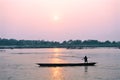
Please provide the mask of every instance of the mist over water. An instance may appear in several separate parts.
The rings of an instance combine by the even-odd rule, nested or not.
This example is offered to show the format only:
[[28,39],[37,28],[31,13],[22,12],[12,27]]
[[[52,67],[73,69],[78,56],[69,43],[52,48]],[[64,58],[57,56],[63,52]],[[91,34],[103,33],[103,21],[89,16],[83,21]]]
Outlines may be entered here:
[[[0,80],[119,80],[120,78],[119,73],[120,75],[120,62],[119,64],[120,58],[120,49],[108,48],[104,48],[86,49],[72,49],[54,48],[48,48],[50,49],[45,48],[47,49],[10,49],[0,50]],[[82,66],[72,67],[40,67],[35,63],[46,63],[44,62],[51,63],[60,63],[79,62],[83,62],[82,58],[85,56],[86,54],[89,58],[88,57],[89,62],[97,62],[96,66],[90,66],[86,67]]]

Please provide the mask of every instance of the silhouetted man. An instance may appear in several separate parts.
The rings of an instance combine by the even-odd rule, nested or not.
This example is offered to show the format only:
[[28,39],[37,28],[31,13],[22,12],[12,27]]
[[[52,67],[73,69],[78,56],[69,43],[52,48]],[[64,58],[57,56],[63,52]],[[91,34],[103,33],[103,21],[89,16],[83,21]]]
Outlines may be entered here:
[[85,63],[88,63],[88,59],[86,55],[84,58],[83,58]]

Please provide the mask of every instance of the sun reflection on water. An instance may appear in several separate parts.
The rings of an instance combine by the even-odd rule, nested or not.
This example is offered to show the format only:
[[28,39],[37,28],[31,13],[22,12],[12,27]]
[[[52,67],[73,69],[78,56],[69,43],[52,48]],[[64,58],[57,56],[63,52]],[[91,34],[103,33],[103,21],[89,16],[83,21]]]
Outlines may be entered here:
[[51,80],[64,80],[63,72],[62,68],[58,67],[54,67],[56,68],[51,68]]
[[62,49],[58,48],[54,48],[53,51],[52,58],[50,60],[51,63],[65,63],[65,61],[62,57],[62,55],[65,55],[63,54],[62,53]]
[[[51,80],[64,80],[63,68],[61,67],[52,67],[54,68],[50,68],[51,76]],[[58,48],[54,48],[53,51],[55,53],[52,54],[53,58],[49,61],[52,63],[65,63],[65,60],[60,58],[60,57],[62,54],[62,50]]]
[[54,54],[53,55],[54,57],[58,57],[61,53],[61,49],[58,48],[54,48],[53,50]]
[[54,48],[53,51],[55,52],[59,52],[62,51],[58,48]]

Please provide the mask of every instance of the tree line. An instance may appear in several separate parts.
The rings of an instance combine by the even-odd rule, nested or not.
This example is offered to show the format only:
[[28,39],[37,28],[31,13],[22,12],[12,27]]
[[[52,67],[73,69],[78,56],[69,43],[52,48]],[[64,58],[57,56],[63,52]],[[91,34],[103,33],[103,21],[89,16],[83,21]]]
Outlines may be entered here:
[[108,41],[110,40],[105,41],[91,40],[82,40],[84,41],[80,40],[70,40],[61,42],[55,41],[38,40],[22,40],[10,39],[0,38],[0,48],[81,48],[79,49],[83,48],[92,47],[90,48],[95,47],[119,47],[120,49],[120,41]]

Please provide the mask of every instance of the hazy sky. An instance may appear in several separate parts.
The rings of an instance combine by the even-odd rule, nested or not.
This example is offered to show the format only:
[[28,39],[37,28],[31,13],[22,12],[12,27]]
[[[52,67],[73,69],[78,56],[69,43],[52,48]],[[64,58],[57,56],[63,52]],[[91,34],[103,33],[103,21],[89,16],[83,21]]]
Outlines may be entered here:
[[119,35],[120,29],[120,0],[0,0],[0,37],[3,38],[25,39],[36,40],[49,40],[60,41],[72,39],[74,40],[77,39],[85,40],[89,39],[106,40],[113,40],[120,41],[120,33]]

